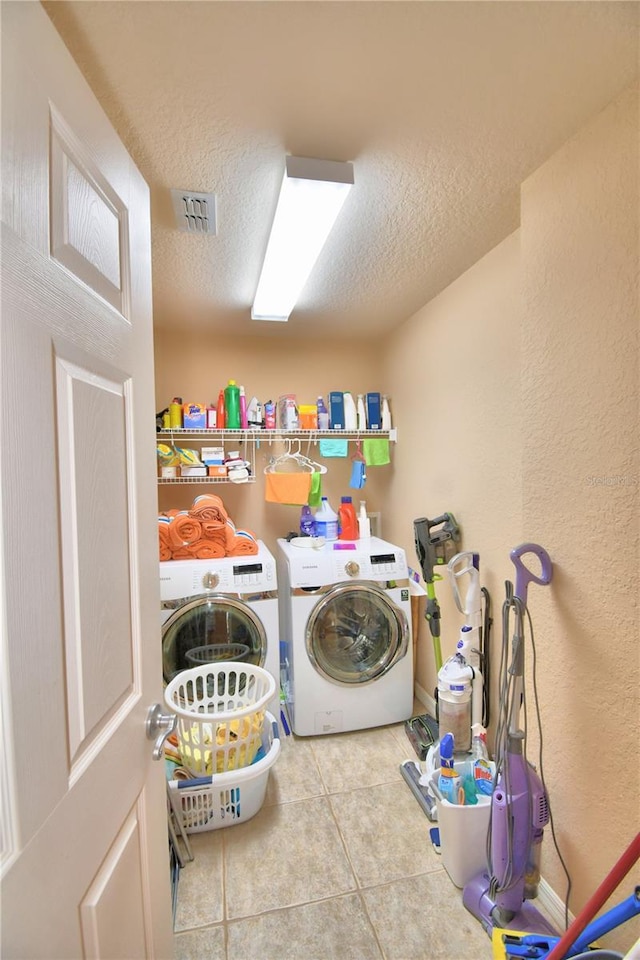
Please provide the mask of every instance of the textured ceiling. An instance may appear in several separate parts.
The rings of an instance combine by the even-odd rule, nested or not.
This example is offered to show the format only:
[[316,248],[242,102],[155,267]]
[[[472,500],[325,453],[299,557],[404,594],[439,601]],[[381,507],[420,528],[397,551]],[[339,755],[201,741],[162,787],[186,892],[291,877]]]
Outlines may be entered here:
[[[638,75],[638,2],[348,2],[173,0],[130,2],[57,0],[43,4],[151,188],[155,325],[284,337],[328,332],[332,337],[382,334],[403,321],[518,226],[520,182]],[[266,324],[249,318],[286,154],[353,161],[356,184],[288,324]],[[174,227],[169,191],[173,187],[217,194],[218,236],[200,237],[183,234]]]

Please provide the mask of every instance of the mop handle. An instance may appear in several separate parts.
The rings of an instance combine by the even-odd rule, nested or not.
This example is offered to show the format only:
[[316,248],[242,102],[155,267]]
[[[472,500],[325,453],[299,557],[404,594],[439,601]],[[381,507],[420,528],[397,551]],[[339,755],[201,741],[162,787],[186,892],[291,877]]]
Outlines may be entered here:
[[640,857],[640,832],[632,841],[584,907],[547,956],[547,960],[564,960],[566,952],[574,943],[583,931],[593,916],[599,911]]
[[[510,557],[516,568],[515,589],[514,594],[521,602],[524,610],[527,604],[527,589],[530,582],[536,583],[540,585],[546,585],[550,583],[552,578],[552,563],[547,551],[536,543],[524,543],[511,550]],[[541,575],[536,575],[525,565],[522,558],[529,553],[535,554],[539,559],[541,566]]]

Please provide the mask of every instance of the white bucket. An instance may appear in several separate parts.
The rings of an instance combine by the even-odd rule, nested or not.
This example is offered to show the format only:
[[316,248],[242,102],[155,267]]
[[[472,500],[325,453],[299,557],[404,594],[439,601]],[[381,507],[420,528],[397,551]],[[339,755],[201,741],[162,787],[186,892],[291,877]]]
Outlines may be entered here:
[[478,803],[474,805],[455,805],[444,799],[439,799],[437,790],[439,769],[431,782],[437,788],[433,791],[436,801],[442,862],[453,883],[460,888],[481,872],[487,867],[486,844],[491,805],[491,796],[478,795]]

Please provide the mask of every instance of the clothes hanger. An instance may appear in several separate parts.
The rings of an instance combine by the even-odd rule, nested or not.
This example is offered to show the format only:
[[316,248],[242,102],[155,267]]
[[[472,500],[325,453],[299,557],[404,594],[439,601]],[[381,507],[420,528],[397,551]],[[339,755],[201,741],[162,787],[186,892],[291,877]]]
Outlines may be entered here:
[[[298,451],[296,451],[296,455],[300,460],[303,463],[310,465],[312,469],[312,472],[316,472],[322,474],[326,474],[328,469],[326,465],[318,463],[319,462],[313,460],[307,455],[302,454],[300,450],[301,446],[301,440],[297,437],[297,441],[299,445]],[[309,441],[309,447],[311,443],[311,438]]]
[[298,452],[294,453],[291,452],[292,439],[286,438],[287,450],[271,461],[264,469],[264,473],[289,472],[285,470],[278,470],[279,467],[285,464],[294,464],[302,468],[302,472],[314,472],[314,468],[309,461]]

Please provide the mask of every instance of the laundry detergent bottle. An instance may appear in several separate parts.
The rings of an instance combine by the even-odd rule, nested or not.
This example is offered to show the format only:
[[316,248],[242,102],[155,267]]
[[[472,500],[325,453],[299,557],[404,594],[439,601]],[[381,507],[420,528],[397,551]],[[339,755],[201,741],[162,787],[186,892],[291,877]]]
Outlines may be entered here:
[[241,424],[240,411],[240,390],[235,380],[229,380],[228,384],[224,391],[225,415],[226,422],[225,425],[228,429],[240,429]]
[[301,536],[307,536],[311,537],[315,536],[316,530],[316,526],[314,518],[310,508],[308,505],[302,505],[299,528]]
[[351,541],[359,539],[358,522],[351,496],[343,496],[341,499],[341,505],[338,512],[339,520],[339,539]]
[[315,513],[315,528],[316,536],[323,537],[328,541],[334,541],[338,539],[338,516],[329,504],[327,497],[323,496],[321,499],[321,505]]

